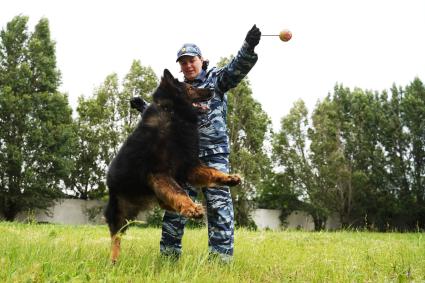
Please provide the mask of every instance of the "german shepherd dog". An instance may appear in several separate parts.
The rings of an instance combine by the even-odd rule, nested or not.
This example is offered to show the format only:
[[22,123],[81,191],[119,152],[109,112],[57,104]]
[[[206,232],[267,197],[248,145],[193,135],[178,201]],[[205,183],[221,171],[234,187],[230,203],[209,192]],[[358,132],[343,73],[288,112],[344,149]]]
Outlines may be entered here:
[[234,186],[240,183],[240,177],[236,175],[229,175],[210,167],[203,165],[198,157],[198,115],[200,111],[206,111],[205,107],[201,107],[199,103],[211,99],[213,92],[208,89],[195,88],[188,84],[175,79],[166,68],[160,84],[153,94],[153,103],[149,105],[143,113],[142,119],[124,143],[110,165],[107,174],[107,184],[109,191],[109,200],[105,212],[105,217],[108,224],[111,236],[111,260],[115,264],[120,252],[121,234],[127,229],[127,220],[134,220],[140,211],[148,209],[155,198],[163,209],[177,212],[188,218],[202,218],[204,213],[202,205],[194,203],[180,185],[188,183],[196,187],[214,187],[222,185]]

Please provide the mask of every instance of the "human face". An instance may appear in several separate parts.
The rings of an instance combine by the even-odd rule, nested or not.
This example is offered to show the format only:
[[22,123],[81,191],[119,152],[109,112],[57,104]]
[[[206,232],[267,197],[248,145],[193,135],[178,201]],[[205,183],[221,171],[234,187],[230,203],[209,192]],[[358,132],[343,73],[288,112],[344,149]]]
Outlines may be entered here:
[[179,62],[180,66],[185,78],[190,81],[194,80],[200,73],[202,69],[202,65],[203,61],[199,56],[182,56],[184,57],[180,58],[178,62]]

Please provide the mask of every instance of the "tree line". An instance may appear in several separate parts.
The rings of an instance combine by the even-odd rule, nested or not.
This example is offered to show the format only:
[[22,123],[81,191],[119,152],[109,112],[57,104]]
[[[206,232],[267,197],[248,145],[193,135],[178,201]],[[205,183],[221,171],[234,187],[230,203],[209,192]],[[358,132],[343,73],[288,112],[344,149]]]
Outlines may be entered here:
[[[303,101],[296,102],[288,115],[282,118],[280,131],[273,133],[269,116],[252,96],[249,80],[245,78],[228,96],[228,123],[231,151],[231,171],[243,175],[243,183],[232,191],[237,225],[254,226],[249,212],[256,207],[282,209],[282,220],[295,209],[311,213],[317,230],[324,228],[328,216],[337,213],[344,227],[367,227],[373,229],[423,229],[425,222],[424,191],[425,131],[425,91],[422,82],[417,77],[407,88],[393,87],[391,93],[364,91],[360,89],[351,90],[340,85],[335,86],[334,92],[318,103],[310,116]],[[140,96],[149,101],[159,79],[150,67],[143,66],[139,60],[133,61],[127,74],[120,80],[117,74],[110,74],[88,98],[80,95],[74,116],[66,94],[58,91],[62,76],[56,65],[55,42],[51,39],[48,19],[42,18],[31,33],[28,29],[28,17],[16,16],[0,31],[0,213],[8,220],[13,220],[19,212],[34,209],[47,209],[57,198],[70,197],[85,199],[105,198],[106,194],[105,177],[107,167],[122,142],[140,120],[140,114],[129,106],[130,97]],[[218,65],[224,65],[229,59],[224,57]]]
[[288,115],[282,118],[280,131],[273,136],[273,162],[282,170],[271,177],[269,186],[264,186],[259,202],[268,207],[282,208],[284,215],[299,209],[309,212],[313,217],[316,229],[323,229],[327,219],[333,213],[337,214],[343,227],[348,228],[364,227],[381,231],[398,229],[403,231],[425,229],[425,87],[418,77],[408,85],[404,88],[393,86],[390,91],[375,92],[359,89],[350,90],[342,85],[336,85],[333,94],[329,94],[323,101],[318,102],[310,117],[303,101],[297,101]]

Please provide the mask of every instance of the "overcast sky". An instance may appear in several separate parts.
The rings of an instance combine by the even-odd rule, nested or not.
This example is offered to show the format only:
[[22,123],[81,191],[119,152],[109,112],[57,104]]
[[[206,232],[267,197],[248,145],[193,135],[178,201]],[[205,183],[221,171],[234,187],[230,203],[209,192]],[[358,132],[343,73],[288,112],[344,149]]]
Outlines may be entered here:
[[19,14],[29,16],[30,31],[43,16],[49,19],[52,39],[56,41],[56,55],[63,82],[60,90],[68,93],[71,104],[75,111],[78,95],[90,96],[110,73],[117,73],[121,80],[129,70],[132,62],[136,58],[145,66],[151,66],[159,77],[165,67],[181,79],[178,65],[175,61],[177,51],[184,42],[195,42],[201,49],[204,55],[214,66],[219,59],[236,53],[242,44],[246,34],[253,24],[257,24],[263,34],[277,34],[283,29],[290,29],[293,34],[292,40],[285,43],[274,37],[263,37],[256,49],[259,59],[249,76],[255,98],[272,119],[275,130],[279,128],[281,118],[287,114],[296,100],[303,99],[311,112],[317,101],[323,99],[338,82],[346,86],[379,91],[390,88],[393,84],[405,86],[418,76],[425,83],[425,0],[326,0],[232,1],[228,0],[202,1],[167,1],[163,0],[147,1],[128,0],[110,1],[79,0],[67,1],[43,0],[2,0],[0,11],[0,28],[5,28],[7,22]]

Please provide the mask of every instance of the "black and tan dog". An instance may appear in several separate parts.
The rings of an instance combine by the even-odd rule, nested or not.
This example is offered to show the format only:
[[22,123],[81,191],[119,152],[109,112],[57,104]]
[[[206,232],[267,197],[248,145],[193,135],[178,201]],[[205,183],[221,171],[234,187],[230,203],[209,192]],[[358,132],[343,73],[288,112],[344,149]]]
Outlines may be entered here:
[[120,251],[120,233],[124,232],[127,220],[133,220],[141,210],[146,210],[155,198],[162,208],[179,213],[186,217],[193,218],[201,218],[204,213],[202,205],[195,204],[179,184],[189,183],[196,187],[212,187],[222,185],[234,186],[240,183],[240,178],[236,175],[229,175],[212,168],[203,165],[198,157],[198,133],[197,119],[199,111],[205,111],[198,103],[210,99],[213,91],[206,89],[198,89],[191,86],[174,78],[169,71],[165,70],[159,86],[153,94],[153,102],[144,112],[141,120],[134,131],[127,139],[110,165],[107,176],[107,185],[109,189],[109,200],[105,212],[105,216],[110,230],[112,242],[111,259],[115,263]]

